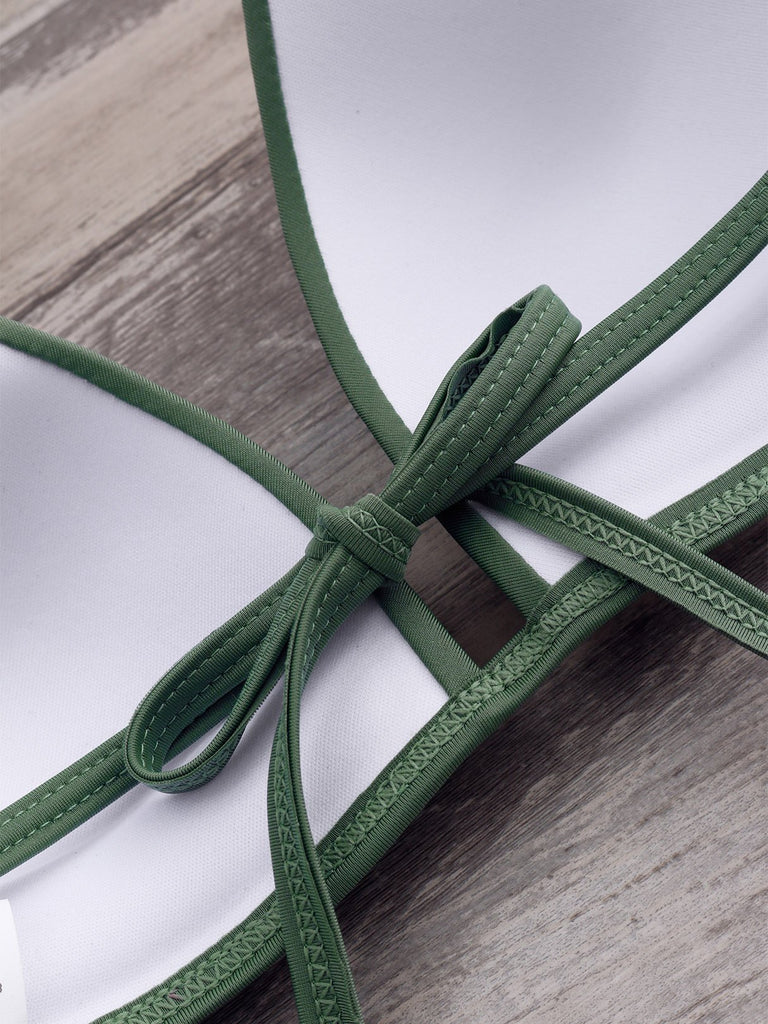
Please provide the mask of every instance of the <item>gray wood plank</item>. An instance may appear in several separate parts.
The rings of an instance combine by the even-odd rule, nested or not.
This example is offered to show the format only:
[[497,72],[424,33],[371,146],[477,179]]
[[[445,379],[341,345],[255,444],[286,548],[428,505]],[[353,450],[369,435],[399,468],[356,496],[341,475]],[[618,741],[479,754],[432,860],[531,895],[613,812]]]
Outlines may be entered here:
[[[367,1019],[393,1024],[407,1021],[486,1022],[760,1022],[768,1018],[765,923],[767,818],[764,794],[767,705],[765,664],[658,599],[647,596],[593,636],[560,667],[527,705],[473,754],[340,911]],[[233,423],[300,472],[334,502],[345,502],[383,483],[389,465],[341,393],[317,341],[282,239],[242,43],[225,74],[183,55],[231,44],[235,9],[200,0],[187,19],[178,4],[145,4],[128,15],[106,0],[87,16],[90,0],[69,0],[29,27],[25,53],[17,47],[8,116],[17,134],[32,124],[36,139],[10,167],[3,160],[4,225],[27,246],[21,261],[17,244],[4,249],[5,310],[118,359]],[[409,577],[471,654],[485,661],[519,625],[519,616],[437,525],[417,547]],[[35,154],[41,182],[50,179],[62,149],[61,105],[51,104],[51,66],[68,103],[69,123],[94,117],[88,89],[104,87],[102,105],[123,127],[92,140],[100,173],[59,196],[67,210],[43,233],[16,223],[35,214],[35,206],[15,202],[25,161]],[[142,143],[142,160],[128,166],[109,150],[130,140],[143,110],[124,106],[119,82],[105,81],[109,66],[127,69],[140,52],[160,61],[155,81],[170,82],[198,75],[190,102],[157,112],[164,153]],[[295,1015],[285,966],[279,964],[210,1021],[294,1021]],[[758,526],[720,552],[727,565],[765,587],[764,529]],[[230,102],[242,84],[235,118],[219,133],[193,105],[205,93],[208,111]],[[74,16],[63,33],[56,19],[65,8]],[[215,23],[225,25],[213,43],[206,37]],[[68,225],[82,225],[75,241],[66,237]],[[186,35],[177,43],[161,56],[174,32]],[[36,206],[44,214],[51,199],[43,194]]]
[[99,0],[66,0],[30,23],[19,23],[19,30],[7,36],[0,47],[0,73],[3,90],[37,88],[44,81],[62,77],[76,69],[120,37],[160,11],[171,0],[135,0],[131,4],[108,5]]
[[[77,58],[78,48],[71,37],[55,70],[15,78],[1,93],[3,204],[2,248],[6,266],[0,285],[0,307],[15,308],[20,300],[58,287],[71,268],[126,227],[142,211],[162,201],[247,136],[258,122],[244,36],[242,13],[237,0],[174,0],[140,23],[117,17],[121,33],[115,38],[107,31],[87,39],[85,62]],[[71,26],[91,24],[85,15]],[[55,9],[44,19],[44,24],[58,15]],[[43,57],[39,45],[31,51]]]

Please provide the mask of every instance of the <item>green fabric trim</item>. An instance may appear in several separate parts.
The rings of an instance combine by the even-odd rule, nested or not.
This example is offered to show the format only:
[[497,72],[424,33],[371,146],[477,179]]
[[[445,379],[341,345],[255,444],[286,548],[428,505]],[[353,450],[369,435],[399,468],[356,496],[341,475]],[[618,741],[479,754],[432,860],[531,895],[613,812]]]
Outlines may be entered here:
[[[163,749],[166,759],[176,756],[229,713],[273,617],[275,609],[296,573],[295,567],[279,581],[206,638],[171,668],[161,681],[174,698],[169,714],[176,716],[175,730]],[[63,771],[5,809],[0,820],[0,876],[6,873],[52,844],[129,790],[135,783],[126,766],[123,753],[128,729],[124,729]]]
[[[222,728],[198,756],[169,772],[162,769],[171,746],[198,708],[187,696],[185,688],[166,675],[140,704],[129,726],[125,746],[127,768],[136,780],[166,792],[178,792],[204,783],[224,767],[248,723],[266,695],[268,684],[288,648],[286,691],[291,691],[291,651],[298,646],[304,619],[312,622],[306,656],[307,673],[335,628],[386,580],[400,580],[420,525],[496,475],[509,437],[514,435],[517,422],[563,361],[579,333],[579,325],[551,290],[543,286],[500,315],[448,373],[380,497],[368,494],[344,511],[323,505],[318,512],[315,536],[281,600],[255,658],[249,676]],[[324,564],[339,549],[349,557],[337,566],[340,575],[326,574]],[[284,833],[306,832],[305,849],[313,848],[308,825],[296,820]],[[298,746],[295,755],[286,755],[298,777]],[[306,678],[292,684],[301,691]],[[318,581],[327,577],[327,591]],[[344,578],[348,591],[340,589]]]
[[[506,719],[525,693],[519,684],[513,688],[511,672],[530,662],[525,682],[533,689],[570,650],[639,595],[643,589],[615,572],[585,560],[551,589],[536,616],[487,666],[495,675],[484,684],[477,677],[443,707],[351,806],[317,848],[332,901],[341,901],[382,857],[399,835],[468,754]],[[124,1007],[102,1017],[94,1024],[157,1024],[166,1020],[197,1021],[214,1011],[260,975],[284,951],[274,892],[245,920],[203,954],[166,981]],[[760,467],[753,455],[700,490],[653,517],[657,526],[685,520],[684,531],[701,550],[708,550],[756,520],[752,505],[747,505],[730,519],[712,518],[710,506],[720,504],[720,491],[731,490]],[[532,655],[534,647],[540,652],[539,659]]]
[[514,548],[510,546],[489,522],[479,513],[460,505],[437,516],[440,522],[526,618],[530,617],[534,610],[550,589],[551,585],[533,569]]
[[[315,524],[318,510],[328,506],[314,490],[271,455],[224,422],[138,374],[94,352],[37,329],[0,317],[0,343],[45,361],[71,373],[195,438],[262,484],[308,526]],[[136,783],[125,770],[122,750],[127,730],[123,730],[4,810],[0,822],[0,876],[40,852],[122,795]],[[175,738],[165,737],[164,757],[173,757],[232,712],[255,651],[271,618],[265,617],[268,606],[284,590],[295,569],[206,638],[165,675],[162,682],[181,681],[179,695],[188,693],[199,683],[201,691],[179,717]],[[415,612],[426,626],[409,630],[406,639],[429,669],[446,672],[446,692],[450,693],[466,668],[466,656],[450,637],[438,653],[433,649],[437,637],[448,637],[432,613],[405,584],[386,600],[386,611],[402,621]]]
[[[217,746],[171,774],[161,768],[176,740],[210,708],[164,680],[137,714],[134,744],[130,728],[125,747],[131,774],[173,792],[210,779],[225,763],[267,687],[274,681],[290,631],[288,677],[290,682],[292,651],[301,651],[296,685],[286,687],[285,726],[275,741],[270,807],[279,906],[293,956],[290,960],[305,1019],[323,1021],[359,1018],[359,1011],[333,909],[333,901],[306,822],[298,766],[298,711],[301,688],[321,647],[349,612],[389,575],[367,567],[359,536],[377,535],[374,551],[377,560],[382,553],[381,536],[388,535],[386,555],[393,558],[392,531],[404,516],[418,524],[484,484],[504,466],[521,435],[520,422],[540,422],[562,403],[558,398],[532,420],[530,411],[558,378],[568,399],[573,389],[560,367],[577,363],[570,358],[579,326],[547,288],[541,288],[500,316],[447,375],[382,496],[396,512],[391,523],[376,523],[377,505],[357,511],[374,517],[373,526],[357,514],[353,547],[363,562],[342,546],[323,561],[318,572],[300,566],[277,607],[278,626],[273,618],[257,657],[255,687],[241,691],[228,713],[229,730],[220,731]],[[21,841],[9,844],[6,853],[46,835],[54,838],[69,813],[82,814],[82,800],[52,817],[49,804],[43,826],[29,828]],[[106,778],[88,795],[93,809],[106,797]],[[323,603],[300,597],[310,580]],[[549,616],[554,606],[546,598],[538,622]],[[57,784],[56,793],[47,792],[45,800],[64,795],[65,787]],[[82,767],[70,781],[76,783],[87,774]],[[604,582],[603,597],[611,598],[610,581]],[[338,589],[338,601],[325,602]],[[601,356],[599,371],[610,361]],[[549,640],[550,652],[560,648]],[[120,787],[120,778],[107,780]],[[101,368],[114,366],[104,359]]]
[[177,395],[119,364],[95,352],[22,323],[0,317],[0,343],[55,365],[93,384],[130,405],[142,410],[198,440],[264,486],[308,527],[312,528],[322,498],[314,489],[268,452],[247,438],[225,422]]
[[395,587],[384,587],[377,594],[379,602],[407,641],[416,649],[422,649],[424,663],[451,696],[460,691],[479,667],[447,631],[410,587],[400,584]]
[[410,439],[410,432],[380,388],[356,345],[335,297],[313,228],[289,127],[279,72],[268,0],[244,0],[243,5],[248,47],[280,217],[289,253],[310,313],[329,360],[351,403],[393,462],[402,454]]
[[[386,573],[377,544],[369,551],[356,532],[349,545],[337,526],[338,547],[321,554],[302,594],[285,594],[285,612],[293,621],[287,646],[283,710],[274,740],[268,790],[270,837],[278,907],[301,1024],[362,1024],[362,1015],[324,870],[311,833],[301,783],[299,728],[301,694],[320,652],[343,620],[382,583]],[[580,326],[548,288],[542,287],[499,316],[446,376],[377,502],[366,505],[376,524],[378,507],[382,520],[376,531],[409,547],[413,540],[391,516],[392,509],[417,525],[455,503],[457,499],[492,483],[529,413],[558,376],[577,339]],[[583,539],[599,540],[600,557],[620,555],[617,566],[742,641],[768,654],[768,598],[675,538],[589,495],[589,510],[565,505],[565,499],[537,490],[536,512],[542,516],[542,499],[546,500],[549,526],[555,506],[562,513],[557,528],[566,523]],[[468,683],[456,699],[494,684],[514,695],[513,708],[542,680],[535,668],[559,646],[555,626],[569,623],[548,606],[537,621],[538,637],[531,629],[530,650],[526,650],[526,629],[502,671],[495,661]],[[740,504],[750,503],[749,487]]]
[[671,266],[639,293],[579,339],[550,382],[533,403],[521,424],[519,433],[511,450],[515,461],[654,350],[699,312],[757,256],[768,243],[768,176],[767,172],[724,217]]
[[[408,532],[491,480],[501,468],[509,440],[521,419],[568,355],[581,327],[550,289],[541,287],[498,316],[447,374],[378,499],[363,498],[360,504],[373,522],[361,536],[358,515],[320,515],[321,541],[328,535],[339,539],[335,548],[321,554],[303,593],[287,593],[282,606],[293,621],[287,646],[283,709],[275,734],[268,788],[270,839],[278,907],[301,1024],[350,1024],[363,1020],[333,903],[309,824],[302,788],[299,731],[301,694],[322,649],[345,618],[388,578],[399,578],[403,548],[408,552],[416,536]],[[381,536],[388,537],[387,551],[381,552]]]
[[[544,437],[673,332],[730,280],[766,242],[766,184],[758,185],[729,218],[639,297],[575,345],[579,325],[567,313],[558,321],[558,300],[541,288],[496,321],[460,365],[449,373],[383,494],[397,514],[418,524],[471,493]],[[194,784],[207,780],[225,763],[288,646],[284,713],[276,737],[270,781],[270,826],[275,864],[277,898],[303,1021],[359,1020],[359,1010],[333,908],[335,892],[309,833],[298,770],[298,717],[301,689],[322,646],[345,617],[387,576],[399,573],[390,556],[383,574],[381,534],[392,526],[374,523],[376,566],[358,538],[371,536],[371,525],[357,512],[355,542],[345,543],[301,563],[278,603],[246,686],[233,704],[218,749],[192,761]],[[557,586],[541,600],[535,618],[487,668],[471,678],[432,721],[441,723],[442,733],[422,732],[407,749],[414,758],[410,769],[380,799],[381,816],[396,835],[416,811],[419,793],[428,797],[481,738],[482,728],[493,728],[531,692],[626,587],[624,577],[601,570],[576,582],[564,595]],[[189,779],[162,772],[162,764],[173,745],[210,707],[167,683],[139,710],[136,745],[127,737],[129,767],[160,787],[185,788]],[[269,456],[259,472],[287,490],[305,514],[319,500],[286,483],[287,470]],[[182,428],[213,447],[197,417]],[[684,525],[691,536],[704,529],[694,515]],[[498,365],[511,334],[515,348]],[[239,466],[240,452],[225,456]],[[515,429],[500,434],[499,423]],[[112,755],[103,750],[102,764]]]

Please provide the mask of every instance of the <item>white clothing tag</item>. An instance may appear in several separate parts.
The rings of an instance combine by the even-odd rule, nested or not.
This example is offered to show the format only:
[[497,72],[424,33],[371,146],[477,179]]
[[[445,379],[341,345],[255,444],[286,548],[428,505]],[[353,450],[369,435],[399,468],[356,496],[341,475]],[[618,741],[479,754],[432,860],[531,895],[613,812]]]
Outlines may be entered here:
[[20,953],[10,902],[6,900],[0,900],[0,1023],[5,1024],[27,1024],[27,1013]]

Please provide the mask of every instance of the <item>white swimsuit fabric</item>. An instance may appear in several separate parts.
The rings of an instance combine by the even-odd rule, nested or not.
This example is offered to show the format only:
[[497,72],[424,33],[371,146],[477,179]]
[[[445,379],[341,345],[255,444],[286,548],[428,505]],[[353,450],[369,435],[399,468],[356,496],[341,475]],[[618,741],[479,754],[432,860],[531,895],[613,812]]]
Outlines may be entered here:
[[[408,426],[414,428],[446,370],[497,313],[542,282],[550,285],[588,329],[620,306],[683,254],[738,201],[764,171],[768,152],[768,16],[764,3],[702,4],[694,0],[654,0],[641,4],[611,0],[509,0],[398,2],[372,7],[347,0],[322,5],[306,0],[283,0],[270,5],[284,99],[312,223],[334,293],[357,345],[381,387]],[[521,460],[588,488],[641,516],[652,514],[717,476],[764,443],[763,397],[768,377],[766,261],[760,259],[673,339]],[[554,582],[578,560],[570,551],[492,514],[487,517],[548,582]]]

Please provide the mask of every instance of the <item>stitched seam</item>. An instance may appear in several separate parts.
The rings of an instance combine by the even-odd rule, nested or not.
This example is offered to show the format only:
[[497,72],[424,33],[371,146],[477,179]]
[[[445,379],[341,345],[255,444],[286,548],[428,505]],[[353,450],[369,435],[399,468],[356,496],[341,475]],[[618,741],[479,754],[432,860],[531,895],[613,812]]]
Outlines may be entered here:
[[18,819],[52,796],[64,789],[87,774],[121,750],[121,745],[117,745],[79,772],[71,776],[54,788],[45,792],[37,799],[24,806],[13,815],[0,821],[0,828]]
[[[315,914],[304,888],[301,870],[297,863],[299,856],[298,842],[291,821],[285,784],[278,782],[275,788],[275,808],[281,848],[283,853],[282,866],[291,897],[313,1000],[318,1018],[326,1019],[323,1003],[333,1012],[337,1020],[340,1016],[340,1010],[332,981],[330,969]],[[344,563],[316,609],[310,626],[301,673],[303,678],[313,646],[318,620],[324,606],[351,563],[351,555],[344,549]],[[280,729],[275,766],[275,780],[283,780],[289,772],[288,757],[284,734]],[[342,597],[330,614],[338,608]]]
[[[457,431],[447,439],[446,444],[439,451],[397,503],[396,508],[399,512],[406,500],[451,445],[459,440],[461,434],[479,411],[483,404],[497,385],[515,357],[537,327],[556,299],[553,294],[546,305],[540,312],[536,320],[505,361],[497,375],[480,398],[478,404],[469,413],[468,417],[460,423]],[[413,518],[420,514],[443,486],[450,480],[486,437],[516,398],[523,386],[522,382],[482,435],[466,453],[458,464],[454,467],[417,511]],[[551,338],[547,346],[551,344],[555,338]],[[567,313],[561,329],[568,318]],[[541,358],[541,353],[536,362]],[[524,380],[528,379],[528,374]]]
[[[0,854],[1,854],[27,840],[43,828],[58,820],[63,816],[87,801],[107,785],[124,774],[128,774],[124,767],[116,774],[112,776],[95,789],[86,794],[79,800],[75,802],[54,817],[49,821],[44,822],[14,842],[1,849]],[[237,659],[225,672],[230,670],[238,665],[239,663],[248,658],[261,641],[257,641],[252,647]],[[33,803],[25,808],[12,818],[6,820],[1,824],[7,824],[17,818],[30,811],[36,805]],[[51,791],[48,796],[64,788],[81,776],[74,776],[64,785],[60,786],[55,790]],[[218,680],[224,673],[221,674],[209,684],[198,692],[198,696],[204,692],[207,688]],[[117,747],[110,753],[114,753],[122,748]],[[95,767],[98,762],[96,762],[90,767]],[[84,771],[81,775],[87,774]],[[199,670],[200,666],[194,671]],[[100,761],[107,759],[101,758]],[[233,633],[233,637],[237,635]],[[220,646],[217,650],[221,650]]]
[[[654,544],[624,529],[609,523],[564,499],[554,499],[545,492],[527,485],[515,485],[516,494],[508,496],[521,506],[532,508],[538,515],[565,526],[593,539],[624,556],[632,558],[697,598],[728,619],[738,623],[744,628],[761,636],[768,636],[768,620],[747,603],[697,570],[682,563]],[[622,538],[630,543],[629,551],[617,538]],[[729,602],[731,607],[724,606],[721,602]]]
[[[281,844],[285,853],[282,861],[286,880],[289,885],[314,1004],[319,1018],[326,1021],[329,1009],[334,1012],[336,1019],[340,1020],[341,1015],[323,942],[320,936],[317,920],[310,902],[305,892],[301,870],[296,861],[298,857],[298,844],[289,816],[287,795],[282,784],[276,787],[276,808]],[[331,585],[316,609],[310,627],[301,672],[303,679],[308,664],[315,652],[317,643],[323,627],[319,625],[326,604],[335,590],[342,589],[341,597],[323,614],[326,626],[343,602],[351,599],[363,588],[374,570],[366,566],[365,571],[350,592],[341,587],[343,579],[352,565],[352,555],[344,549],[344,561]],[[284,778],[288,770],[287,755],[283,734],[281,734],[276,765],[276,778]]]
[[[345,560],[331,586],[324,596],[313,617],[308,636],[307,647],[302,668],[302,675],[306,669],[307,662],[314,656],[319,635],[318,622],[324,605],[335,589],[341,585],[342,575],[350,568],[352,553],[348,553],[344,548],[345,554]],[[365,587],[370,576],[374,574],[379,575],[370,567],[364,564],[366,570],[350,592],[343,592],[341,597],[325,616],[325,624],[329,623],[338,609],[345,600],[352,600],[359,591]]]
[[[330,970],[315,917],[303,886],[301,871],[296,862],[299,856],[297,840],[289,817],[287,796],[284,785],[277,785],[275,793],[275,808],[280,842],[283,854],[282,864],[291,897],[301,942],[314,1004],[319,1019],[327,1020],[322,1005],[323,1001],[329,1003],[338,1019],[340,1012],[332,984]],[[282,735],[277,747],[275,769],[277,778],[284,778],[288,770],[285,744]],[[326,992],[331,996],[324,999]]]
[[[752,505],[757,503],[768,488],[768,466],[756,474],[752,474],[735,484],[732,488],[713,498],[681,519],[676,520],[669,526],[669,532],[678,537],[683,538],[685,531],[683,527],[690,526],[692,539],[703,539],[739,517]],[[750,486],[751,481],[756,479],[760,481],[758,489],[742,499],[742,506],[735,510],[730,510],[728,515],[714,523],[702,522],[698,524],[692,520],[696,517],[703,517],[708,512],[716,509],[717,505],[724,499],[729,500],[733,496],[740,494],[740,489],[746,486]]]
[[[190,977],[183,977],[170,986],[148,996],[115,1017],[115,1024],[130,1024],[137,1019],[136,1014],[153,1013],[152,1021],[174,1015],[181,1003],[169,1006],[167,1000],[169,991],[181,995],[187,1004],[238,972],[244,963],[260,945],[271,940],[281,930],[274,905],[262,919],[247,925],[243,932],[225,941],[210,959],[197,966]],[[379,788],[369,802],[336,838],[321,855],[321,861],[327,873],[336,870],[352,857],[357,849],[387,810],[382,804],[377,814],[374,804],[380,799],[382,787]],[[611,570],[597,570],[592,578],[600,584],[597,600],[603,600],[630,582]],[[701,523],[698,535],[700,540],[717,531],[719,526]],[[589,602],[565,621],[572,621],[585,611],[594,606],[595,600]],[[582,584],[572,590],[571,595],[578,595],[594,589]],[[703,513],[718,499],[714,499],[700,508]],[[221,969],[220,965],[231,955],[233,962]],[[402,764],[392,769],[392,775],[408,765]],[[217,971],[218,975],[210,979],[210,970]],[[412,750],[408,761],[416,759]],[[745,506],[754,504],[755,498]],[[567,603],[565,597],[560,605]]]
[[[614,570],[600,569],[588,580],[578,585],[561,599],[559,603],[546,611],[536,623],[531,625],[531,633],[521,632],[519,641],[492,673],[480,677],[462,693],[466,694],[482,689],[489,689],[488,698],[498,691],[488,686],[490,680],[510,671],[515,660],[519,658],[523,645],[535,629],[544,633],[541,646],[545,645],[552,633],[560,631],[593,607],[633,582]],[[344,834],[338,836],[325,852],[323,860],[328,860],[331,869],[335,869],[350,856],[394,800],[383,796],[391,778],[395,778],[400,769],[408,770],[408,763],[396,766],[377,790],[373,798],[355,817]],[[717,531],[720,526],[704,522],[700,525],[699,540]],[[363,830],[356,840],[349,841],[348,835],[356,825],[365,823]],[[413,748],[409,761],[417,763],[417,773],[423,770],[424,762],[418,759],[417,751]],[[376,816],[370,808],[380,799],[380,813]],[[756,494],[752,499],[746,502],[744,510],[760,499]],[[718,497],[700,508],[703,513],[720,498]],[[451,738],[452,733],[444,737],[444,742]],[[458,705],[462,694],[454,699]],[[517,677],[528,668],[524,667]]]
[[[570,313],[566,311],[564,320],[535,361],[528,373],[496,420],[501,416],[515,399],[524,386],[537,365],[546,354],[549,349],[571,318]],[[508,441],[503,441],[483,462],[478,465],[476,472],[478,472],[487,465],[508,447]],[[428,501],[431,501],[447,480],[441,486],[437,488]],[[428,503],[427,501],[416,514],[417,516]],[[454,472],[460,468],[460,463]]]
[[[228,637],[197,666],[175,686],[162,702],[153,714],[143,734],[140,750],[141,761],[145,763],[145,746],[153,725],[168,703],[177,695],[180,690],[196,673],[201,672],[208,663],[229,644],[238,637],[282,599],[282,594],[275,597],[256,613],[233,634]],[[204,693],[213,686],[226,674],[252,653],[261,642],[261,638],[233,663],[193,694],[183,707],[170,718],[158,736],[149,757],[152,764],[162,738],[174,722]]]
[[[768,466],[751,475],[724,492],[716,499],[698,509],[694,510],[671,524],[668,531],[683,539],[689,534],[695,538],[696,518],[703,513],[709,512],[718,516],[713,528],[719,528],[726,525],[742,514],[744,508],[758,500],[768,491]],[[724,514],[718,506],[721,502],[727,506],[727,510]],[[744,490],[751,487],[758,490],[748,491],[745,497]]]
[[[554,376],[559,377],[567,367],[577,362],[620,327],[626,323],[667,289],[725,236],[735,224],[747,214],[762,198],[768,190],[763,187],[747,206],[738,211],[727,223],[723,230],[702,249],[693,255],[689,261],[675,273],[645,300],[635,307],[621,319],[607,327],[601,335],[592,341],[590,345],[563,363]],[[741,244],[746,239],[742,239],[737,246]],[[727,258],[733,254],[733,249]]]
[[26,841],[34,835],[59,820],[71,811],[87,802],[98,793],[111,783],[127,773],[127,769],[123,768],[113,775],[100,785],[77,801],[72,804],[51,818],[37,826],[28,833],[11,843],[0,849],[0,855]]
[[383,552],[394,557],[402,563],[406,563],[411,550],[409,546],[391,530],[380,523],[373,514],[352,505],[346,513],[348,518],[360,531],[363,535],[369,539]]
[[568,392],[563,395],[514,436],[511,440],[519,440],[527,434],[534,426],[562,404],[575,392],[617,358],[631,348],[642,338],[674,311],[681,303],[685,301],[707,281],[723,264],[729,260],[738,249],[756,233],[761,229],[768,219],[767,214],[745,235],[736,243],[732,249],[683,295],[671,306],[666,309],[656,320],[601,363],[593,370],[570,388]]

